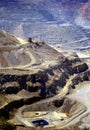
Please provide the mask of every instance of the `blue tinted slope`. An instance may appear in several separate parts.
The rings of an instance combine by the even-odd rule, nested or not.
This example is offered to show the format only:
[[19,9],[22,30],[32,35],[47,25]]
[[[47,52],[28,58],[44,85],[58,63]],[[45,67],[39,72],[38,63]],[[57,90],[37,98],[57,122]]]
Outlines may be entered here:
[[[3,29],[17,36],[24,37],[24,38],[33,37],[31,38],[42,40],[48,43],[65,44],[70,42],[71,43],[80,40],[84,38],[90,38],[90,28],[89,30],[90,24],[90,19],[85,19],[88,17],[84,15],[82,16],[85,10],[85,7],[89,8],[89,0],[44,0],[1,0],[0,3],[0,29]],[[82,29],[83,27],[89,29],[84,29],[87,31],[83,32]],[[88,14],[86,13],[85,13],[86,15]],[[88,12],[89,14],[89,9]]]

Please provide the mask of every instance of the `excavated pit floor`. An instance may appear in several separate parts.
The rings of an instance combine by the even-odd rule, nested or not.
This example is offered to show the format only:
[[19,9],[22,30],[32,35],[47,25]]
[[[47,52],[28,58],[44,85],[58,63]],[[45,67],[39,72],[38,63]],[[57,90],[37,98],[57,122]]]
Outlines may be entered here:
[[50,102],[45,102],[45,101],[41,103],[41,102],[36,103],[28,106],[25,106],[19,109],[16,115],[16,119],[22,124],[28,127],[52,127],[61,128],[63,127],[80,115],[86,111],[86,107],[80,103],[74,100],[72,100],[68,98],[64,97],[66,98],[60,99],[58,98],[57,100],[49,101]]

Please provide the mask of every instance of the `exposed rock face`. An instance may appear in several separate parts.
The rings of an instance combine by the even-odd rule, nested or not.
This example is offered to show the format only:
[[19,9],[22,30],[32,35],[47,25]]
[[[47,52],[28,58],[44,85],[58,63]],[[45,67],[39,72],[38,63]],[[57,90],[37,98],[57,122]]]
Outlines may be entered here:
[[[16,37],[11,36],[8,34],[4,32],[0,31],[0,35],[4,35],[3,36],[1,40],[0,49],[1,50],[0,54],[2,58],[0,61],[1,66],[0,69],[0,93],[4,93],[7,100],[5,104],[1,106],[0,113],[7,113],[7,116],[9,116],[9,112],[13,110],[14,108],[18,108],[27,104],[31,104],[42,99],[49,98],[61,93],[66,84],[67,86],[68,87],[75,88],[75,85],[86,80],[90,80],[90,73],[88,69],[88,67],[86,63],[82,63],[79,57],[68,58],[64,56],[59,52],[55,50],[54,49],[43,42],[30,42],[22,40],[19,41]],[[56,107],[57,107],[63,104],[63,100],[59,101],[55,101],[54,103]],[[67,85],[70,79],[71,79],[72,83],[68,85]],[[12,42],[11,41],[9,45],[8,37]],[[5,42],[8,43],[9,46],[6,45]]]
[[83,72],[88,69],[88,67],[86,63],[82,63],[84,64],[80,64],[74,67],[73,68],[73,72],[75,73],[79,73]]
[[[20,90],[24,89],[30,92],[38,92],[39,96],[40,94],[42,98],[53,96],[57,94],[58,90],[59,90],[64,87],[66,83],[69,78],[69,76],[75,74],[73,73],[77,73],[77,71],[77,67],[78,69],[78,71],[81,71],[79,72],[78,73],[82,72],[83,72],[88,69],[88,67],[85,63],[81,64],[81,62],[79,67],[79,65],[74,68],[70,67],[73,65],[68,65],[68,62],[65,62],[64,65],[57,65],[49,69],[46,69],[42,71],[40,71],[34,74],[28,75],[17,75],[5,74],[1,74],[0,77],[0,81],[1,85],[0,89],[1,93],[12,94],[18,93]],[[61,70],[62,68],[63,70],[63,71]],[[85,79],[84,77],[83,81]],[[65,70],[64,68],[65,66]],[[78,83],[78,80],[77,81]]]

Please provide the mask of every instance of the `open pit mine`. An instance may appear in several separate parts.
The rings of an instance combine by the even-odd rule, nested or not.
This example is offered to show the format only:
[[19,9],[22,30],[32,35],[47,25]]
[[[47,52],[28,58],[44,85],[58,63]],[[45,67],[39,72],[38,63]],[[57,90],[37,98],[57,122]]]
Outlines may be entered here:
[[[0,117],[2,117],[9,122],[13,123],[16,126],[20,126],[29,127],[29,129],[35,128],[36,130],[39,126],[42,130],[43,128],[52,129],[59,129],[71,126],[81,122],[78,127],[82,128],[89,127],[90,115],[89,116],[90,110],[90,74],[89,63],[84,59],[79,57],[78,53],[68,50],[59,50],[43,42],[39,41],[35,41],[30,38],[26,40],[13,36],[6,32],[1,30],[0,33]],[[88,59],[90,58],[90,54],[88,51]]]

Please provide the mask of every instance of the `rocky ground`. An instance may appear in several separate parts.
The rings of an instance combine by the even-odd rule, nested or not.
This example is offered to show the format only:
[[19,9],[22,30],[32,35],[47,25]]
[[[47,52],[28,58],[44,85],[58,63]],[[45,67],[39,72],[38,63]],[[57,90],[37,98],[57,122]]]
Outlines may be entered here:
[[[0,31],[0,58],[1,56],[0,63],[0,116],[6,119],[7,119],[16,125],[22,125],[27,126],[27,122],[26,124],[24,120],[29,121],[23,118],[22,113],[23,111],[28,112],[32,111],[31,112],[39,110],[40,111],[45,111],[49,110],[51,112],[52,110],[67,113],[71,116],[70,117],[66,119],[64,123],[54,123],[54,127],[57,128],[61,128],[66,127],[72,124],[73,124],[75,118],[76,123],[80,120],[87,110],[87,106],[83,103],[82,102],[72,98],[70,99],[69,100],[68,95],[76,92],[76,90],[81,87],[77,87],[82,83],[90,81],[90,75],[89,64],[86,63],[85,59],[79,58],[79,52],[78,54],[72,51],[67,52],[69,51],[59,50],[59,51],[43,42],[38,41],[26,40],[21,39],[13,36],[3,31]],[[21,127],[17,127],[17,130],[23,129]],[[33,129],[35,128],[30,128]]]
[[[37,128],[30,128],[20,127],[15,128],[18,130],[36,130]],[[72,130],[84,130],[79,128],[74,127],[76,128],[72,127],[68,127],[70,128],[60,129],[57,130],[69,130],[71,129]],[[37,129],[40,130],[56,130],[53,128],[39,128]]]

